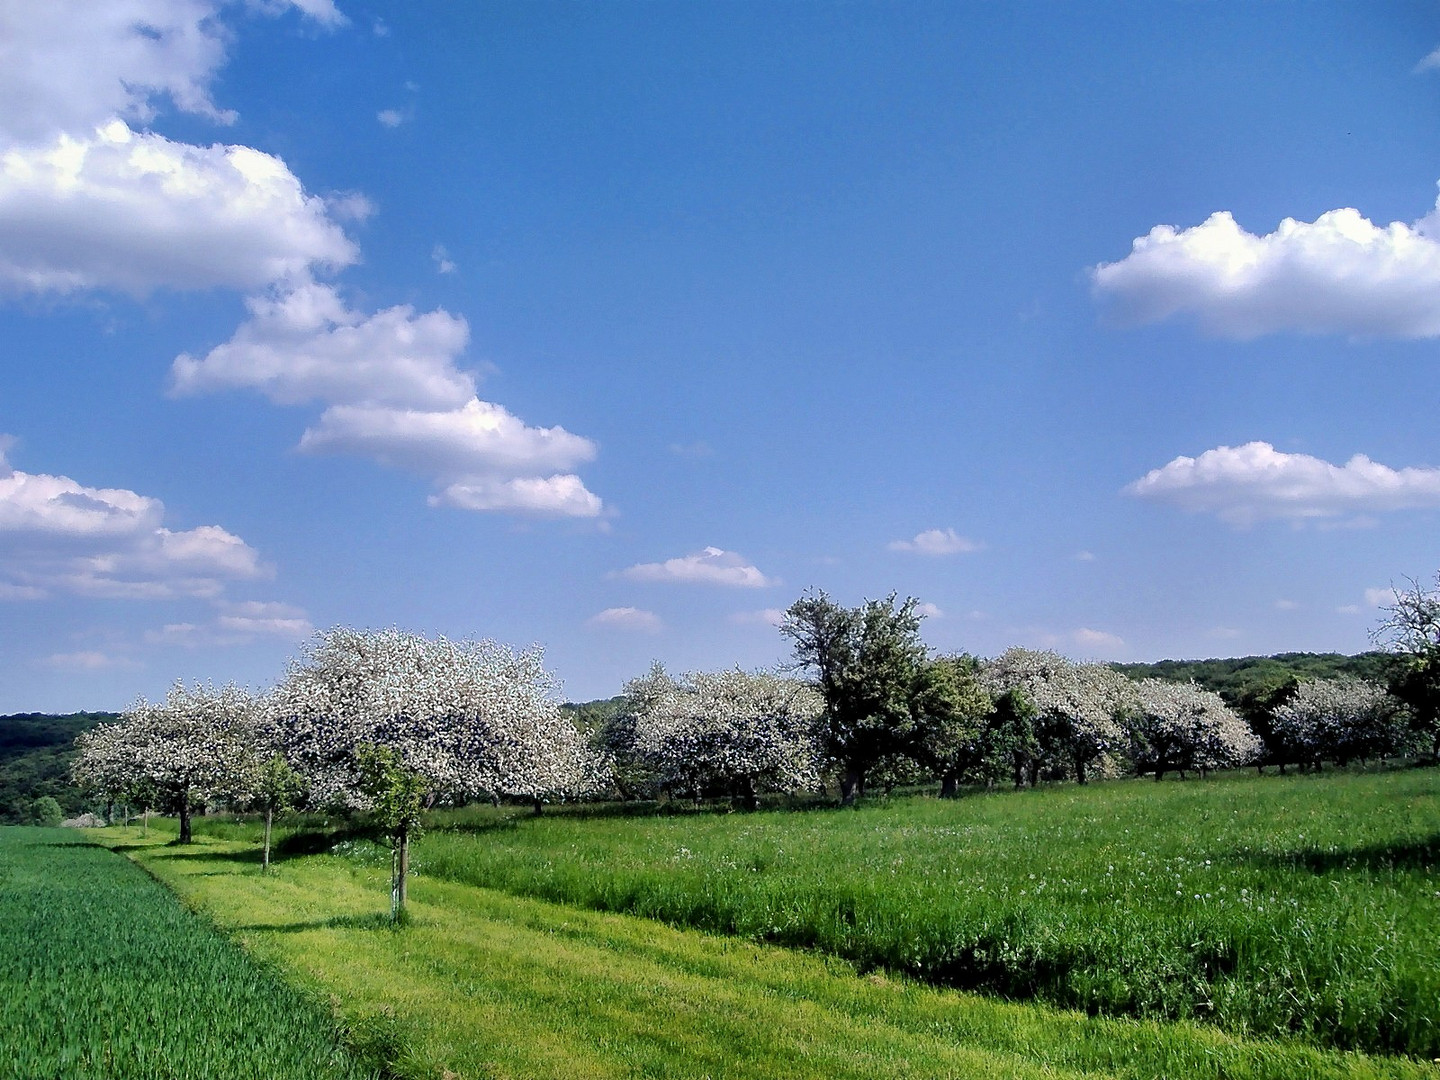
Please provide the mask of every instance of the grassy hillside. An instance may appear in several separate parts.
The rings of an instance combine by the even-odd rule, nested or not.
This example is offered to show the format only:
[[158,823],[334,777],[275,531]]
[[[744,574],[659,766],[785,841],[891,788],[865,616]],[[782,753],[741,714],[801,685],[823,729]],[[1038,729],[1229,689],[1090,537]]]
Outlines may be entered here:
[[86,808],[86,800],[69,780],[69,767],[74,755],[73,744],[77,735],[101,723],[116,720],[116,714],[83,712],[63,715],[29,713],[0,716],[0,824],[16,824],[28,822],[31,803],[43,796],[55,797],[68,817]]
[[599,910],[621,911],[743,938],[811,948],[933,982],[1109,1014],[1202,1019],[1243,1034],[1296,1034],[1330,1046],[1440,1056],[1440,770],[1420,769],[1385,773],[1256,777],[1252,774],[1161,784],[1142,779],[975,796],[958,801],[899,799],[857,810],[607,817],[586,814],[501,818],[484,808],[436,816],[442,828],[419,841],[414,855],[421,873]]
[[274,875],[261,875],[249,842],[204,838],[191,850],[137,840],[138,830],[107,829],[98,834],[129,852],[191,903],[237,934],[250,950],[314,992],[333,997],[354,1029],[385,1051],[390,1075],[411,1080],[451,1077],[517,1080],[638,1078],[756,1080],[882,1080],[933,1076],[959,1080],[1078,1080],[1082,1078],[1306,1080],[1437,1077],[1425,1063],[1327,1052],[1292,1041],[1246,1041],[1203,1026],[1102,1019],[926,987],[825,957],[667,927],[648,920],[584,911],[421,875],[414,883],[411,925],[398,933],[385,927],[387,872],[364,858],[317,855],[286,859]]
[[222,1080],[262,1076],[276,1080],[358,1080],[363,1074],[335,1049],[336,1028],[325,1012],[250,959],[133,864],[67,830],[0,829],[0,1047],[0,1077],[88,1080]]

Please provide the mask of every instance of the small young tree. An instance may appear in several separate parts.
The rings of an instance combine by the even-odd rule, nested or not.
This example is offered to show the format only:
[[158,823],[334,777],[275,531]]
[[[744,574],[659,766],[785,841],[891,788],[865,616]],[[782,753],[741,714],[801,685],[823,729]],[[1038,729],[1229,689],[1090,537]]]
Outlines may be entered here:
[[292,661],[271,705],[288,761],[309,780],[315,802],[376,811],[390,838],[394,857],[393,895],[397,919],[406,901],[410,844],[419,808],[437,801],[503,795],[539,800],[581,793],[596,782],[596,765],[577,729],[559,713],[554,681],[543,666],[539,648],[519,652],[493,642],[432,639],[399,630],[363,631],[340,627],[317,635],[300,659]]
[[737,669],[713,673],[690,673],[674,681],[657,662],[648,674],[627,684],[626,693],[634,709],[634,750],[665,788],[699,794],[713,790],[738,793],[747,809],[756,809],[761,790],[793,791],[818,787],[820,758],[816,727],[825,701],[814,689],[794,680],[767,674],[751,674]]
[[913,597],[897,605],[896,594],[849,609],[837,604],[823,592],[801,597],[786,610],[780,631],[792,641],[796,666],[810,673],[826,704],[819,731],[824,753],[841,771],[841,804],[850,805],[863,793],[868,772],[885,757],[907,753],[913,734],[912,697],[918,674],[927,658],[925,647],[919,636],[920,617]]
[[252,793],[250,805],[264,813],[262,857],[262,872],[268,872],[270,866],[274,815],[292,810],[305,791],[306,785],[303,778],[291,766],[278,750],[262,760],[256,768],[250,785]]
[[35,825],[45,827],[54,827],[59,825],[63,818],[63,811],[58,801],[52,796],[46,795],[35,799],[30,805],[30,820]]

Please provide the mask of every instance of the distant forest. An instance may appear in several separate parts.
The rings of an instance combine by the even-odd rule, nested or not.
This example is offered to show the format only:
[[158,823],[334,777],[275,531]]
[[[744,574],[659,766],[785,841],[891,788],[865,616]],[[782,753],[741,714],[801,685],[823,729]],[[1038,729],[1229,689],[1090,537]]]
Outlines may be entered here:
[[55,798],[66,817],[73,816],[87,808],[87,800],[69,780],[69,767],[74,754],[73,744],[76,736],[100,723],[117,720],[117,713],[83,712],[64,715],[30,713],[0,716],[0,823],[19,824],[30,822],[34,801],[47,795]]
[[[89,809],[87,800],[68,778],[75,736],[99,723],[117,720],[117,713],[84,712],[62,715],[31,713],[0,716],[0,824],[28,823],[35,800],[48,795],[56,799],[67,817]],[[1123,664],[1110,665],[1133,679],[1155,678],[1178,682],[1194,681],[1205,689],[1215,691],[1243,713],[1289,681],[1351,676],[1386,685],[1398,658],[1394,654],[1369,652],[1351,656],[1333,653],[1284,653],[1271,656]],[[592,730],[625,705],[622,696],[564,706],[582,729]]]

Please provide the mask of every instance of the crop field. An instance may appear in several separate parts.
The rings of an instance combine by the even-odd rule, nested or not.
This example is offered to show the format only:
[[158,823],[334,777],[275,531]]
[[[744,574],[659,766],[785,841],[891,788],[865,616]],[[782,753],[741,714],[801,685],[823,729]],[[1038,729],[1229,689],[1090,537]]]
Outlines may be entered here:
[[249,1076],[278,1080],[357,1080],[364,1075],[337,1046],[337,1029],[325,1011],[256,963],[132,863],[68,831],[8,827],[0,833],[0,1076],[39,1080],[232,1080]]
[[1290,1034],[1339,1048],[1440,1058],[1440,771],[1257,777],[1251,774],[1182,782],[1126,781],[974,796],[955,801],[899,799],[854,810],[633,816],[557,813],[538,818],[482,810],[442,813],[415,851],[421,874],[597,910],[624,912],[740,938],[806,948],[935,983],[1111,1015],[1200,1019],[1242,1036]]
[[1295,1039],[1250,1040],[1198,1024],[1109,1019],[935,988],[828,957],[661,925],[651,920],[583,910],[421,875],[413,882],[411,924],[397,932],[385,924],[388,877],[369,844],[346,841],[338,854],[288,856],[271,875],[260,874],[250,839],[203,836],[190,848],[171,846],[162,825],[142,841],[138,829],[98,831],[102,841],[125,851],[242,941],[248,951],[341,1008],[352,1039],[391,1076],[413,1080],[672,1078],[875,1080],[916,1077],[990,1078],[1177,1078],[1433,1078],[1438,1072],[1427,1063],[1322,1050]]

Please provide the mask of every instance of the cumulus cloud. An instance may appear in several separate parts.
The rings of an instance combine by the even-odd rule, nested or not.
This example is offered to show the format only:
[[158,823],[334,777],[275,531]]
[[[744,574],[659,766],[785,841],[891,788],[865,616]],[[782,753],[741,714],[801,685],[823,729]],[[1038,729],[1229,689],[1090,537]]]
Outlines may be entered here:
[[384,109],[377,113],[377,120],[383,126],[393,129],[399,126],[405,121],[406,117],[400,110],[394,109]]
[[[158,102],[167,101],[179,110],[222,123],[234,121],[235,114],[214,104],[209,86],[226,57],[227,32],[219,17],[223,4],[218,0],[107,0],[102,5],[89,0],[0,0],[0,141],[43,142],[62,131],[86,130],[115,116],[144,123],[155,117]],[[250,8],[272,16],[294,9],[328,29],[346,22],[331,0],[249,0]]]
[[944,617],[944,611],[933,603],[927,602],[923,602],[916,605],[914,610],[916,614],[924,618],[938,619]]
[[55,592],[103,598],[167,599],[179,596],[218,597],[227,581],[260,579],[273,573],[250,545],[225,529],[212,525],[177,531],[163,526],[164,508],[161,501],[124,489],[86,487],[67,477],[27,473],[5,465],[0,473],[0,599],[36,599]]
[[738,554],[712,546],[695,553],[663,562],[638,564],[619,572],[618,576],[634,581],[664,583],[693,583],[745,588],[771,587],[780,583],[778,579],[768,577]]
[[1389,468],[1358,453],[1341,467],[1309,455],[1279,452],[1266,442],[1253,442],[1237,447],[1222,446],[1195,457],[1180,456],[1125,487],[1125,492],[1136,497],[1168,501],[1190,512],[1209,512],[1236,526],[1247,526],[1264,519],[1282,519],[1300,522],[1373,512],[1440,506],[1440,468],[1424,467]]
[[467,321],[439,309],[422,315],[406,304],[365,316],[349,307],[332,286],[309,281],[289,290],[247,300],[250,317],[229,340],[201,358],[182,353],[172,364],[172,392],[183,395],[237,388],[255,389],[277,403],[289,405],[314,400],[347,405],[380,405],[424,409],[454,409],[475,397],[475,377],[455,367],[455,360],[470,341]]
[[476,511],[505,511],[542,516],[592,518],[600,516],[604,510],[603,501],[587,489],[579,477],[572,474],[559,474],[548,477],[522,477],[505,480],[477,478],[451,484],[429,499],[431,506],[447,506]]
[[63,293],[107,288],[141,296],[157,288],[201,289],[219,286],[247,289],[306,274],[313,267],[335,269],[355,262],[358,249],[329,217],[326,201],[308,193],[280,159],[245,146],[215,144],[206,148],[174,142],[156,134],[135,132],[117,119],[86,136],[62,135],[44,146],[11,148],[0,155],[0,283],[13,289]]
[[663,629],[663,622],[659,616],[652,612],[632,607],[615,607],[603,610],[587,620],[587,625],[593,628],[605,628],[654,633]]
[[952,528],[927,530],[917,534],[912,540],[894,540],[888,546],[891,551],[911,553],[934,557],[976,552],[981,549],[983,545],[958,534]]
[[430,498],[430,505],[547,516],[597,517],[604,505],[570,469],[595,457],[596,444],[561,427],[531,427],[500,405],[478,399],[475,378],[456,364],[470,337],[467,322],[440,309],[419,315],[409,306],[396,306],[366,317],[348,306],[332,286],[311,281],[248,302],[251,315],[229,341],[199,358],[184,353],[172,365],[172,392],[180,395],[249,387],[284,405],[318,400],[329,405],[298,442],[302,452],[356,454],[432,476],[441,490]]
[[461,408],[442,412],[372,406],[334,406],[324,411],[317,425],[305,431],[300,443],[301,451],[361,453],[389,464],[447,475],[470,475],[493,472],[516,474],[567,468],[595,457],[595,444],[560,427],[540,428],[528,426],[501,406],[473,398]]
[[1436,48],[1419,61],[1414,69],[1416,73],[1420,73],[1428,71],[1440,70],[1440,48]]
[[1150,323],[1176,316],[1191,316],[1207,333],[1244,340],[1279,331],[1401,338],[1440,337],[1440,208],[1412,224],[1376,225],[1352,208],[1331,210],[1309,223],[1286,218],[1273,233],[1258,235],[1245,231],[1228,212],[1217,212],[1201,224],[1184,230],[1161,224],[1133,242],[1131,254],[1121,260],[1091,268],[1093,290],[1123,322]]

